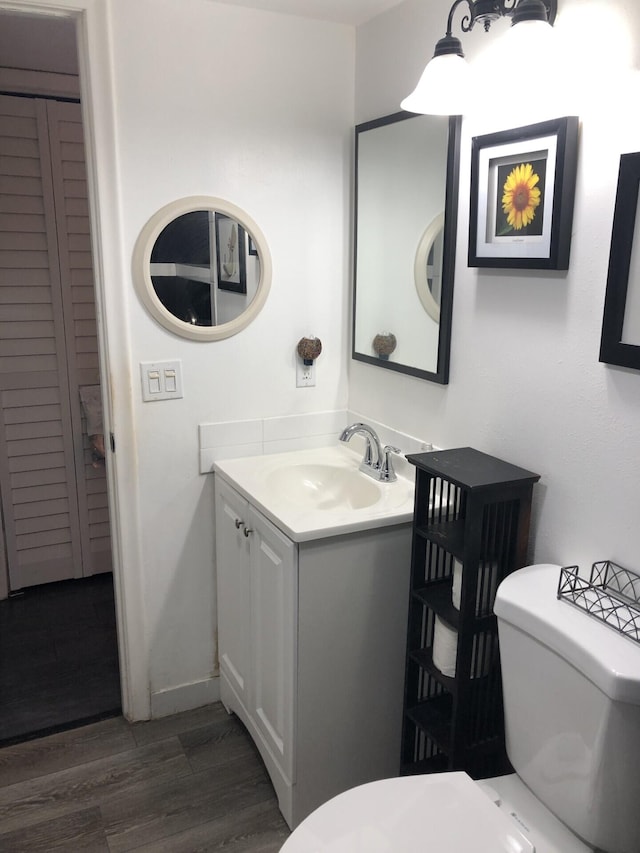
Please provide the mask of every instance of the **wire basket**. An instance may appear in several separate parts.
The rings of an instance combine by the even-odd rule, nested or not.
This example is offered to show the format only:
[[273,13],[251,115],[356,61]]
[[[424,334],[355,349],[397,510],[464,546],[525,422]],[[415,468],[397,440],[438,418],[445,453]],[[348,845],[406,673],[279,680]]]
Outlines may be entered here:
[[579,566],[561,567],[557,597],[572,604],[628,638],[640,643],[640,576],[610,561],[603,561],[592,564],[590,577],[588,581],[578,576]]

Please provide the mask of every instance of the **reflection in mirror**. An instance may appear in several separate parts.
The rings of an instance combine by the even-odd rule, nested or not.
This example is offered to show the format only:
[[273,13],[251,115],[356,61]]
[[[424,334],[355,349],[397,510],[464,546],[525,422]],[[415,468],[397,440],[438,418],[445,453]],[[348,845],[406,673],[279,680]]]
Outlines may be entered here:
[[414,268],[414,282],[420,300],[427,314],[438,324],[440,320],[440,307],[442,287],[442,276],[444,233],[444,211],[436,216],[427,227],[418,245]]
[[[356,129],[356,196],[353,359],[443,383],[448,382],[448,375],[455,244],[460,120],[442,117],[399,113],[359,125]],[[380,352],[381,339],[394,340],[393,349]]]
[[270,260],[265,241],[255,223],[240,209],[223,200],[205,197],[193,197],[172,203],[153,216],[141,233],[134,252],[134,280],[141,298],[150,312],[163,326],[184,337],[202,340],[215,340],[230,336],[246,326],[258,312],[265,300],[270,281]]
[[[151,253],[150,272],[155,292],[165,308],[182,321],[201,326],[215,326],[238,317],[255,295],[260,269],[258,256],[247,257],[248,245],[242,224],[214,210],[196,210],[182,215],[171,221],[158,236]],[[226,297],[223,292],[245,295],[246,298]]]

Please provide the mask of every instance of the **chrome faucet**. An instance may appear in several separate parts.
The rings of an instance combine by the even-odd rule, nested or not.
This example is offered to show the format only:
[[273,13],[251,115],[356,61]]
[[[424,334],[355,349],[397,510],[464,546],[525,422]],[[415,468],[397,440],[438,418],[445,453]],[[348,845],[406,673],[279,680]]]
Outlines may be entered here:
[[389,446],[382,447],[380,440],[373,428],[366,424],[358,422],[344,429],[338,439],[343,442],[348,442],[354,435],[359,434],[364,436],[366,443],[364,456],[360,466],[361,471],[377,480],[385,482],[392,482],[397,479],[393,467],[391,456],[392,452],[400,453],[401,451],[397,448]]

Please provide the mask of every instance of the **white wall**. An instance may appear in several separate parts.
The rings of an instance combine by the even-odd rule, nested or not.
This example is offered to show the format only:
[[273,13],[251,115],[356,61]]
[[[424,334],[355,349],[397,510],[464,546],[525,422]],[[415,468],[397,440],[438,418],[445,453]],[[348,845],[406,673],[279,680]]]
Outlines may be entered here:
[[[467,268],[470,136],[514,126],[500,109],[497,118],[469,119],[463,123],[459,221],[453,316],[450,385],[442,387],[351,361],[349,370],[350,408],[443,447],[472,446],[542,474],[536,493],[531,559],[588,566],[592,561],[609,558],[640,571],[638,524],[640,505],[640,372],[600,365],[598,357],[613,210],[620,153],[640,150],[640,122],[629,104],[637,102],[640,89],[637,82],[624,110],[615,104],[616,87],[592,92],[581,113],[582,125],[570,271],[564,273],[479,270]],[[401,98],[412,89],[437,40],[444,32],[450,0],[405,0],[403,4],[357,29],[356,120],[360,122],[396,111]],[[612,14],[611,31],[632,36],[637,67],[640,38],[640,6],[624,1],[561,0],[557,26],[577,11],[599,31]],[[505,56],[504,74],[520,73],[525,98],[529,81],[535,82],[535,65],[523,66]],[[471,58],[494,37],[480,31],[462,37],[465,53]],[[477,102],[489,104],[486,93],[476,92]],[[568,68],[568,77],[577,87],[576,69]],[[585,36],[584,50],[594,47]],[[603,79],[603,65],[598,66],[599,81]]]
[[[212,477],[198,474],[198,424],[346,408],[347,253],[350,128],[353,119],[354,31],[348,27],[235,8],[205,0],[113,0],[109,3],[123,261],[128,265],[139,230],[157,209],[176,198],[200,193],[223,197],[244,208],[263,230],[273,255],[273,284],[265,309],[251,326],[233,339],[207,344],[184,341],[159,327],[145,312],[134,293],[129,268],[122,282],[108,282],[123,300],[121,320],[129,318],[130,394],[135,448],[126,447],[135,489],[120,492],[120,510],[124,517],[138,506],[137,543],[124,544],[123,577],[138,576],[144,641],[148,654],[148,682],[132,686],[138,697],[137,715],[150,691],[152,708],[165,712],[210,696],[208,682],[216,672]],[[181,359],[185,399],[151,404],[140,402],[139,361]],[[300,336],[312,332],[324,342],[315,389],[295,389],[294,351]]]
[[[92,219],[100,238],[94,242],[102,352],[110,394],[105,423],[115,434],[117,450],[109,465],[116,553],[120,633],[126,710],[133,719],[169,712],[214,698],[217,669],[212,476],[199,474],[198,424],[274,418],[346,409],[349,217],[356,33],[352,27],[228,6],[209,0],[0,0],[0,9],[78,16],[88,161],[93,197]],[[131,256],[138,233],[155,211],[171,201],[189,195],[217,195],[239,205],[258,223],[270,246],[274,278],[265,308],[251,326],[232,339],[206,344],[184,341],[155,324],[139,303],[132,284]],[[165,402],[141,403],[140,361],[182,360],[184,399]],[[315,388],[295,388],[295,346],[303,335],[318,335],[323,343]]]

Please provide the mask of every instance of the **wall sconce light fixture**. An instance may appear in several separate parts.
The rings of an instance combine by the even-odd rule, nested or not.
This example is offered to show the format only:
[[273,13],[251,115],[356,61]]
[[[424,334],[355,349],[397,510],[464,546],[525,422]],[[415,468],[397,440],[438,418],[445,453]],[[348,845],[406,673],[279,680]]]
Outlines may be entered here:
[[[465,60],[460,39],[453,35],[453,16],[458,7],[464,4],[468,7],[468,15],[464,15],[461,24],[462,32],[469,32],[477,25],[482,25],[487,33],[493,22],[503,17],[511,17],[513,38],[538,41],[544,43],[545,36],[551,29],[557,12],[557,0],[455,0],[449,12],[446,35],[437,42],[433,57],[427,65],[414,91],[402,101],[401,108],[410,112],[441,115],[459,115],[464,113],[471,96],[479,97],[477,82],[472,80],[470,70]],[[528,56],[520,52],[510,51],[507,56]]]

